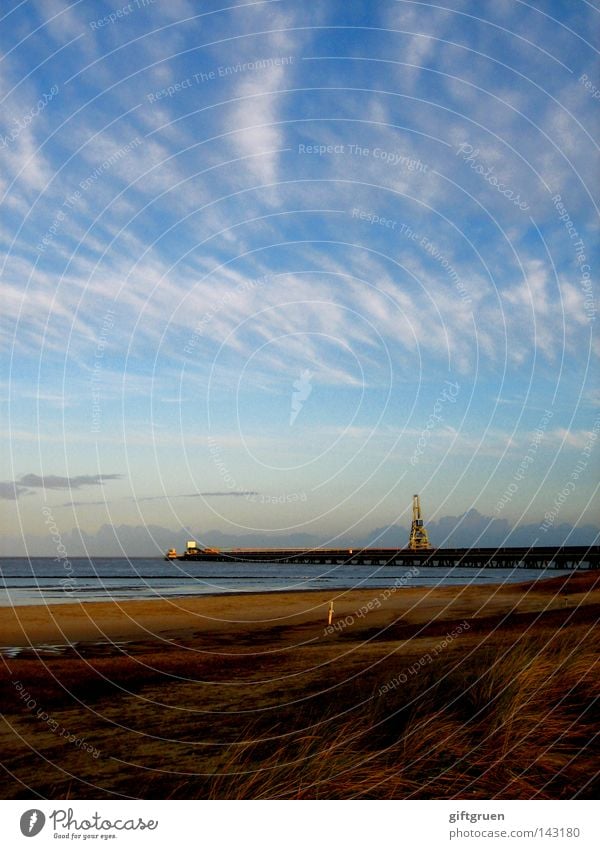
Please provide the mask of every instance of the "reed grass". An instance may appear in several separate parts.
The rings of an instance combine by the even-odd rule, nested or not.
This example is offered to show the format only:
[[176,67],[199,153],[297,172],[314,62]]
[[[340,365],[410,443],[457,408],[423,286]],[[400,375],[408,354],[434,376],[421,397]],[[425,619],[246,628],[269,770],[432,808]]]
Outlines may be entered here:
[[256,726],[247,729],[245,745],[231,747],[219,772],[211,784],[209,797],[242,799],[277,798],[317,799],[322,798],[450,798],[455,797],[550,798],[592,795],[599,764],[593,746],[599,715],[596,646],[575,636],[567,641],[542,638],[517,639],[481,649],[453,664],[452,657],[442,657],[399,687],[380,695],[378,687],[369,701],[339,719],[341,704],[335,712],[315,717],[311,729],[278,738],[279,728],[266,729]]

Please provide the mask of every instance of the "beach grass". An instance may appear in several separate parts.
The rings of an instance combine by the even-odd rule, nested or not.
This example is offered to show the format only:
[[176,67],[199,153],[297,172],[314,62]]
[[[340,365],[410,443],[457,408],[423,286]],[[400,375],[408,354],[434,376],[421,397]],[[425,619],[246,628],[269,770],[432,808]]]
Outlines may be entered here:
[[477,650],[464,663],[458,658],[440,658],[396,688],[381,695],[379,688],[365,704],[341,717],[339,701],[335,713],[325,710],[321,716],[313,715],[314,724],[273,743],[260,727],[249,729],[245,746],[232,748],[229,762],[210,790],[213,798],[451,798],[458,796],[485,798],[571,798],[593,794],[598,763],[593,761],[593,743],[599,720],[597,649],[586,629],[574,629],[566,642],[563,635],[501,638],[493,645]]

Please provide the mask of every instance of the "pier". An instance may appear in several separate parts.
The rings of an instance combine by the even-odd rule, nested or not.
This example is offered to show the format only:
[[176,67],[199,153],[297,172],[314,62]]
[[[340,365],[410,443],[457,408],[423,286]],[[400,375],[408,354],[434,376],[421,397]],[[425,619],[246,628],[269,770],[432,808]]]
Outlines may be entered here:
[[468,548],[413,550],[406,548],[339,548],[297,549],[232,549],[228,550],[192,548],[188,546],[186,552],[178,556],[174,551],[169,560],[238,563],[307,564],[331,566],[336,565],[422,567],[458,567],[512,569],[516,568],[541,569],[596,569],[600,567],[600,546]]

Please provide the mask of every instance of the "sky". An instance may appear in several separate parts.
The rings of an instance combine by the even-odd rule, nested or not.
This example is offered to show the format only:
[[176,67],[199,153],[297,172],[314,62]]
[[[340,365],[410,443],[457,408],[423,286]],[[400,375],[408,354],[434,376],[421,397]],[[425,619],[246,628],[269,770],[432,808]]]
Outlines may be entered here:
[[414,493],[419,493],[433,544],[477,544],[592,544],[598,535],[599,410],[597,308],[600,69],[598,11],[587,1],[449,0],[442,4],[402,0],[302,3],[286,0],[240,3],[140,0],[112,5],[88,0],[10,0],[2,4],[0,80],[0,271],[2,283],[2,442],[0,554],[53,554],[59,538],[79,554],[156,553],[189,538],[234,545],[238,540],[343,542],[403,540]]

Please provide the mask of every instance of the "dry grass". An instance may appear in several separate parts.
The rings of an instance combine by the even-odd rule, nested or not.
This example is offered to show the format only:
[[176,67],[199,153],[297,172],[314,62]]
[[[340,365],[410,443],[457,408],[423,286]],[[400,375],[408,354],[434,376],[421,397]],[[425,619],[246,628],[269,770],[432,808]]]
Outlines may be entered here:
[[598,762],[594,760],[592,744],[599,717],[598,700],[597,652],[591,642],[582,647],[575,637],[566,644],[533,638],[482,649],[471,658],[449,668],[449,658],[441,658],[397,688],[379,696],[377,691],[368,703],[341,719],[332,715],[316,718],[311,731],[281,738],[273,728],[275,741],[255,727],[245,736],[252,741],[230,750],[230,758],[209,790],[212,798],[449,798],[455,796],[519,798],[549,798],[591,795]]

